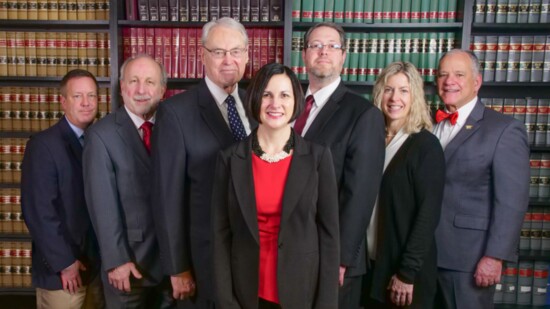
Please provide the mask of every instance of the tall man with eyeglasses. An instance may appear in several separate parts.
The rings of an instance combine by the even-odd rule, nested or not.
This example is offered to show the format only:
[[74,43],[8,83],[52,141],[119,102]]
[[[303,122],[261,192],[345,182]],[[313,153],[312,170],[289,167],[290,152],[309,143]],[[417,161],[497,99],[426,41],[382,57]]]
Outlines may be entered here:
[[340,237],[340,274],[339,309],[350,309],[360,307],[362,276],[367,272],[366,239],[366,231],[373,209],[382,175],[385,152],[384,141],[384,122],[381,112],[367,100],[349,90],[342,82],[340,76],[346,56],[344,45],[345,33],[341,27],[332,23],[319,23],[309,29],[304,38],[305,45],[302,55],[308,74],[309,86],[306,92],[306,111],[295,121],[294,130],[308,140],[331,147],[339,191]]
[[202,45],[204,49],[202,55],[206,76],[196,87],[178,95],[172,97],[160,105],[157,116],[157,124],[153,134],[152,150],[154,173],[153,202],[155,224],[166,274],[171,276],[174,297],[181,300],[192,297],[183,305],[196,308],[214,308],[214,300],[210,227],[210,203],[217,152],[246,137],[257,124],[252,120],[247,118],[243,107],[244,93],[237,84],[243,76],[248,58],[248,39],[246,31],[241,24],[230,18],[222,18],[208,23],[202,29]]

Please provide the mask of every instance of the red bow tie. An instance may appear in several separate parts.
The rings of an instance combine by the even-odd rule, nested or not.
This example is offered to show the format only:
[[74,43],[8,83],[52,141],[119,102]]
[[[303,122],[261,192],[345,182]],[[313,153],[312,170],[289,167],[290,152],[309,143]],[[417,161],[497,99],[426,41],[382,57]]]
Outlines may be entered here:
[[437,110],[436,115],[436,122],[439,123],[444,120],[448,118],[451,124],[451,125],[455,125],[458,119],[458,112],[450,113],[448,113],[442,110]]

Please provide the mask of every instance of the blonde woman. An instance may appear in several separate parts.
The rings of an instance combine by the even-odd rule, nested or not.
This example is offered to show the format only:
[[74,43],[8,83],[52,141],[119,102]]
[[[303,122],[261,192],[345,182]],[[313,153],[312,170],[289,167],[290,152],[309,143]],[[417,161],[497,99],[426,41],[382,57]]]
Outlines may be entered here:
[[431,133],[432,123],[428,107],[424,99],[423,82],[416,68],[409,62],[393,62],[382,71],[375,84],[373,94],[375,104],[384,114],[386,129],[386,154],[384,172],[373,222],[369,228],[369,237],[376,239],[374,246],[370,248],[369,256],[375,256],[374,269],[370,292],[370,297],[382,308],[406,306],[413,308],[431,308],[436,291],[437,265],[434,231],[438,225],[444,186],[445,164],[443,151],[437,138]]

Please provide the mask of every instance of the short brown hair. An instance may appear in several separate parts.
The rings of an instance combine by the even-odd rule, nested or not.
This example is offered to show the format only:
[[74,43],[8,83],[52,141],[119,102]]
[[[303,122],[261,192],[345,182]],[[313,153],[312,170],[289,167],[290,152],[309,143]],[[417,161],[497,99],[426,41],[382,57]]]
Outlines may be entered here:
[[94,75],[88,71],[87,70],[79,69],[73,69],[65,74],[62,79],[60,85],[60,94],[64,97],[66,97],[67,84],[71,79],[83,77],[87,77],[93,80],[96,86],[96,91],[97,93],[99,89],[99,85]]

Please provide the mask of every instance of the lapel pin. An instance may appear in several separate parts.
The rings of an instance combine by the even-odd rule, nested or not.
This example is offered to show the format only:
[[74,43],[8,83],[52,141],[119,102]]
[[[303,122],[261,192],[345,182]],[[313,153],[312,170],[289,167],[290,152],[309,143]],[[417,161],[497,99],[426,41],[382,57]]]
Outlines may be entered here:
[[471,125],[467,125],[465,126],[467,130],[469,130],[473,128],[473,126]]

